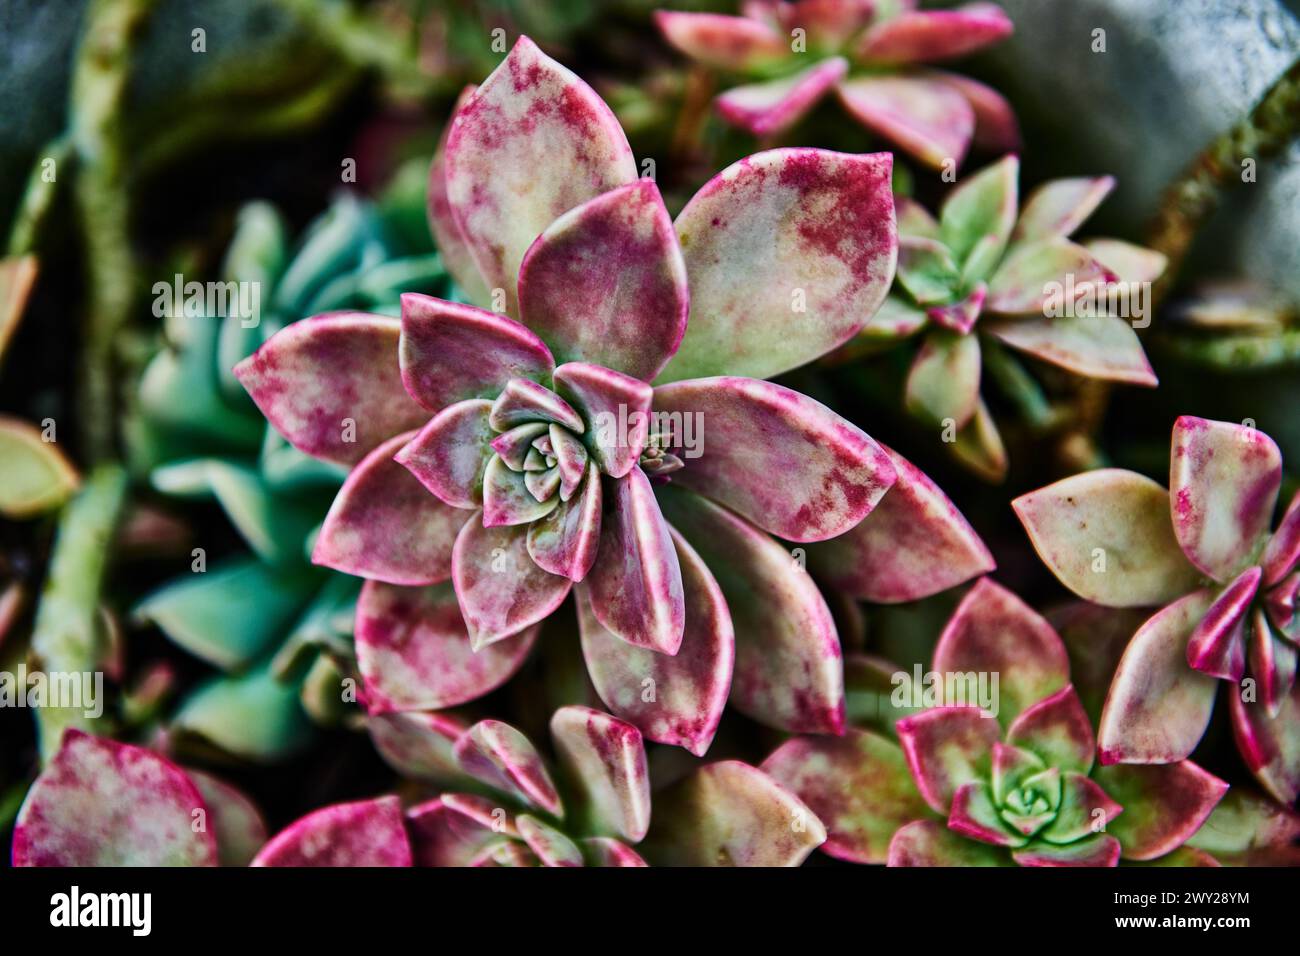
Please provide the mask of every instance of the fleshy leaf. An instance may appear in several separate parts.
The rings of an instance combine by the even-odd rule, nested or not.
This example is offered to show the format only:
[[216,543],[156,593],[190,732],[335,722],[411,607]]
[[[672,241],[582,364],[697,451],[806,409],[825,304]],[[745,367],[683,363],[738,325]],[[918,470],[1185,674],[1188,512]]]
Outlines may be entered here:
[[604,472],[614,478],[620,478],[632,469],[644,449],[647,438],[653,390],[641,381],[613,370],[585,363],[567,363],[556,370],[554,380],[556,391],[576,409],[588,426],[582,437],[594,459]]
[[1222,584],[1244,570],[1256,557],[1269,527],[1281,480],[1282,466],[1280,450],[1270,437],[1252,427],[1182,415],[1174,425],[1171,450],[1170,499],[1175,535],[1191,563]]
[[3,480],[0,484],[0,514],[11,519],[29,518],[55,509],[70,497],[79,484],[78,474],[56,443],[42,439],[42,431],[27,422],[0,414],[0,458],[4,463]]
[[908,10],[873,27],[864,35],[857,47],[857,57],[868,62],[894,64],[929,62],[951,59],[971,53],[1010,35],[1013,30],[1013,23],[1000,8],[990,3],[973,3],[950,10]]
[[298,753],[311,742],[313,725],[303,710],[299,685],[279,679],[266,661],[236,675],[220,675],[201,683],[182,700],[171,719],[169,733],[176,738],[198,738],[201,743],[250,762],[276,763]]
[[675,529],[670,529],[682,574],[686,626],[678,652],[672,656],[633,646],[607,631],[592,613],[588,596],[579,590],[578,607],[582,646],[590,678],[602,700],[616,715],[636,725],[649,740],[682,747],[702,757],[715,735],[730,688],[735,655],[735,642],[731,616],[721,590],[700,556]]
[[409,586],[437,583],[451,577],[451,549],[468,513],[435,498],[407,469],[392,459],[415,435],[408,432],[381,444],[353,469],[334,501],[317,536],[312,555],[313,563],[361,577]]
[[1098,740],[1101,763],[1172,763],[1188,756],[1201,739],[1211,716],[1217,684],[1215,679],[1191,669],[1186,662],[1187,638],[1213,602],[1213,591],[1206,589],[1191,593],[1161,610],[1144,623],[1133,637],[1116,670],[1099,725]]
[[395,319],[359,313],[335,313],[295,322],[278,332],[253,354],[235,366],[235,374],[273,427],[297,449],[318,459],[349,465],[359,461],[382,441],[423,424],[428,414],[406,392],[397,358],[402,325]]
[[1264,571],[1263,581],[1264,587],[1271,587],[1284,579],[1300,560],[1300,490],[1293,497],[1278,527],[1269,540],[1261,560]]
[[844,737],[798,736],[784,743],[765,760],[760,769],[801,798],[826,826],[829,834],[821,849],[832,857],[858,863],[885,863],[893,834],[906,823],[929,815],[929,809],[917,790],[900,747],[893,742],[872,732],[849,729]]
[[1221,592],[1192,631],[1187,646],[1187,664],[1200,672],[1235,682],[1240,681],[1244,673],[1246,644],[1244,633],[1246,619],[1257,590],[1262,571],[1257,565],[1245,571]]
[[1106,827],[1117,816],[1121,813],[1123,808],[1096,783],[1082,773],[1068,772],[1062,775],[1062,790],[1061,805],[1057,810],[1055,819],[1041,832],[1040,837],[1048,843],[1063,845],[1071,844]]
[[1003,867],[1012,865],[1011,860],[1001,848],[968,839],[949,830],[944,823],[933,820],[916,820],[899,829],[890,841],[887,864],[892,867]]
[[[519,472],[511,470],[500,457],[492,456],[484,472],[482,525],[487,528],[526,526],[553,513],[560,504],[559,495],[544,492],[541,501],[534,492],[534,485],[530,482],[548,473],[527,471]],[[553,483],[558,488],[559,474],[553,474]]]
[[393,795],[368,800],[337,804],[315,811],[297,820],[270,840],[259,852],[251,865],[257,867],[277,866],[354,867],[408,867],[412,865],[412,854],[399,799]]
[[985,480],[1000,484],[1006,478],[1008,463],[1005,447],[995,421],[982,399],[976,402],[975,413],[965,427],[958,432],[952,447],[953,456]]
[[556,817],[563,817],[563,805],[549,773],[536,749],[524,734],[507,724],[494,720],[483,720],[472,726],[455,744],[455,753],[463,769],[480,781],[505,793],[514,795]]
[[841,57],[832,57],[816,63],[792,76],[734,87],[719,96],[715,101],[716,110],[728,123],[761,138],[781,133],[792,127],[811,111],[828,91],[848,73],[849,62]]
[[1001,733],[997,721],[983,716],[977,707],[936,707],[899,720],[895,725],[903,751],[919,791],[928,804],[938,813],[947,816],[954,795],[960,787],[968,783],[987,780],[990,776],[992,748]]
[[641,732],[632,724],[594,709],[581,706],[565,706],[556,711],[550,723],[552,739],[562,765],[568,769],[590,832],[616,836],[637,844],[644,836],[650,824],[651,809],[649,775]]
[[939,306],[933,306],[926,310],[926,316],[936,324],[951,331],[964,335],[968,334],[981,314],[983,305],[987,295],[987,286],[981,281],[963,298],[951,304]]
[[1206,821],[1184,846],[1210,852],[1222,865],[1235,866],[1263,865],[1300,866],[1300,814],[1258,794],[1248,788],[1234,786],[1215,807]]
[[1098,469],[1073,476],[1016,498],[1012,504],[1039,556],[1065,586],[1087,600],[1113,607],[1147,606],[1165,603],[1187,593],[1198,584],[1199,572],[1186,560],[1165,514],[1169,493],[1155,482],[1134,472],[1118,469]]
[[990,551],[954,505],[930,478],[891,449],[885,448],[896,473],[896,481],[867,518],[844,534],[809,549],[811,567],[832,587],[872,603],[893,603],[911,601],[926,597],[993,570],[996,566]]
[[897,276],[898,282],[915,303],[922,306],[949,301],[960,286],[960,270],[947,246],[936,238],[902,235],[899,241]]
[[546,380],[555,366],[552,355],[541,339],[524,325],[493,312],[416,293],[402,294],[400,358],[402,380],[409,394],[425,408],[438,412],[452,404],[475,398],[495,398],[512,379]]
[[619,841],[608,837],[591,837],[579,841],[589,866],[602,867],[644,867],[648,866],[644,859],[631,848]]
[[1109,176],[1054,179],[1041,185],[1028,196],[1023,206],[1014,231],[1014,242],[1027,243],[1050,238],[1071,236],[1089,217],[1114,188],[1116,179]]
[[509,380],[494,402],[489,418],[490,424],[499,431],[505,431],[521,424],[539,421],[559,424],[578,434],[582,434],[585,427],[583,420],[571,406],[551,390],[525,378],[514,378]]
[[861,329],[885,298],[894,273],[897,249],[891,182],[892,156],[884,153],[855,155],[805,148],[763,151],[733,164],[703,186],[677,217],[676,228],[690,280],[691,316],[679,350],[660,380],[673,381],[722,373],[763,378],[802,365],[841,345]]
[[392,457],[394,461],[405,468],[430,492],[447,505],[456,508],[476,508],[481,506],[484,471],[496,433],[487,422],[492,403],[483,399],[471,399],[448,406],[439,413]]
[[1251,610],[1249,622],[1249,659],[1251,672],[1258,681],[1259,699],[1264,705],[1270,717],[1276,717],[1295,683],[1298,653],[1296,647],[1274,635],[1268,623],[1267,614],[1263,608],[1256,606]]
[[60,746],[29,791],[15,822],[12,851],[13,866],[215,866],[218,861],[218,847],[211,829],[194,830],[193,823],[199,814],[207,815],[208,808],[198,788],[179,767],[146,749],[95,737],[69,727]]
[[372,713],[442,709],[477,699],[502,684],[520,668],[532,647],[538,630],[536,626],[474,651],[453,589],[448,582],[424,588],[409,588],[369,581],[363,588],[358,602],[355,628],[358,666],[365,683],[368,710]]
[[447,196],[456,221],[489,288],[505,290],[507,306],[514,309],[520,262],[536,237],[563,213],[611,189],[634,181],[638,177],[631,149],[617,119],[597,94],[579,77],[543,53],[527,36],[521,36],[511,51],[454,118],[445,153]]
[[1125,859],[1151,860],[1170,852],[1180,846],[1199,829],[1228,789],[1228,784],[1188,760],[1174,763],[1146,766],[1124,764],[1099,767],[1094,776],[1098,784],[1124,807],[1124,812],[1108,826],[1108,831],[1121,842]]
[[938,70],[928,70],[925,75],[957,91],[968,103],[974,112],[975,122],[973,142],[976,147],[991,154],[997,154],[1020,149],[1021,145],[1020,127],[1009,101],[993,88],[964,76]]
[[597,556],[600,540],[602,501],[602,485],[597,465],[593,462],[587,465],[587,476],[578,496],[562,502],[545,516],[530,523],[527,534],[527,549],[534,562],[545,571],[568,578],[575,582],[582,581],[589,572]]
[[1130,321],[1112,315],[1079,315],[1015,321],[987,323],[983,328],[1010,346],[1084,377],[1150,387],[1156,387],[1158,381]]
[[871,131],[894,143],[930,167],[941,168],[947,160],[959,165],[968,150],[975,126],[974,111],[964,96],[940,80],[909,76],[865,76],[839,82],[836,90],[848,112]]
[[735,663],[730,702],[735,709],[767,725],[793,733],[842,733],[844,726],[843,668],[839,640],[830,611],[811,577],[802,571],[799,561],[775,541],[738,516],[708,500],[670,485],[659,493],[667,516],[713,572],[730,612],[736,638]]
[[430,166],[427,196],[427,210],[430,227],[438,251],[447,270],[475,304],[486,304],[490,299],[488,289],[456,222],[447,194],[445,153],[447,140],[456,116],[477,90],[473,85],[464,87],[451,114],[443,129]]
[[988,578],[981,578],[965,596],[953,613],[934,650],[932,670],[942,674],[1001,674],[996,717],[1006,726],[1030,706],[1066,686],[1069,680],[1069,665],[1065,647],[1051,625],[1014,594]]
[[560,606],[570,589],[572,581],[539,568],[527,552],[527,529],[520,527],[484,528],[477,515],[471,515],[457,537],[452,556],[455,591],[470,635],[472,647],[477,650],[491,643],[513,635],[544,619]]
[[824,405],[782,386],[752,379],[721,377],[678,382],[655,389],[655,411],[683,429],[672,443],[676,448],[694,436],[694,447],[685,444],[685,467],[673,475],[673,482],[722,503],[765,530],[789,540],[803,542],[823,540],[845,532],[866,517],[896,480],[890,457],[870,437]]
[[1020,866],[1045,867],[1113,867],[1118,865],[1121,854],[1121,843],[1108,834],[1095,834],[1067,845],[1055,845],[1048,843],[1034,843],[1022,849],[1012,851],[1012,857]]
[[1072,685],[1069,685],[1023,710],[1008,727],[1007,742],[1030,751],[1038,756],[1049,766],[1086,775],[1092,767],[1095,747],[1095,740],[1090,722]]
[[633,468],[625,477],[610,481],[611,503],[602,523],[601,538],[597,559],[588,577],[592,610],[602,625],[629,644],[675,655],[683,638],[685,614],[682,576],[675,548],[649,481],[639,468]]
[[1026,844],[1026,837],[1012,831],[995,806],[988,785],[982,781],[972,781],[959,786],[953,795],[947,826],[950,830],[972,839],[997,846],[1017,847]]
[[730,760],[706,765],[655,796],[654,822],[643,848],[648,859],[657,866],[797,866],[826,839],[826,831],[820,820],[803,802],[760,770],[738,761]]
[[1246,701],[1240,687],[1228,696],[1234,737],[1243,760],[1264,789],[1283,805],[1293,805],[1300,794],[1300,735],[1294,730],[1300,723],[1300,683],[1297,683],[1283,700],[1276,716],[1269,716],[1269,710],[1262,700]]
[[974,335],[962,335],[936,328],[926,335],[913,361],[906,380],[905,403],[909,412],[925,421],[947,425],[950,421],[958,428],[964,427],[973,417],[980,399],[981,353],[978,337]]
[[217,841],[220,866],[242,867],[249,864],[268,837],[265,823],[255,804],[241,791],[215,776],[192,768],[186,768],[184,772],[199,791],[208,810],[208,824]]
[[517,818],[516,823],[520,836],[544,867],[582,867],[584,862],[581,850],[569,837],[550,825],[528,814],[522,814]]
[[653,179],[641,179],[603,194],[567,212],[546,228],[524,255],[519,274],[520,309],[524,322],[549,344],[558,362],[586,361],[649,381],[660,372],[675,350],[685,330],[689,303],[686,271],[671,220]]
[[790,52],[786,39],[771,26],[756,19],[718,14],[657,10],[654,14],[655,23],[669,44],[691,58],[709,66],[730,71],[750,72],[787,57]]
[[976,245],[986,236],[993,236],[992,251],[986,253],[988,261],[996,261],[1006,244],[1016,220],[1018,197],[1019,159],[1012,154],[972,175],[965,177],[946,199],[940,212],[940,237],[958,263],[964,263]]
[[1041,316],[1054,305],[1063,310],[1073,305],[1073,299],[1066,301],[1066,293],[1073,291],[1076,297],[1083,295],[1091,284],[1111,282],[1115,277],[1083,247],[1060,236],[1017,245],[1007,255],[989,280],[989,294],[985,305],[989,311],[1012,316]]
[[462,720],[448,713],[413,713],[370,714],[365,724],[378,753],[400,775],[430,782],[440,787],[463,786],[467,778],[461,771],[453,753],[453,744],[468,727]]
[[406,811],[406,821],[412,844],[414,866],[457,867],[482,865],[496,844],[506,838],[489,827],[482,825],[473,817],[462,812],[453,802],[458,795],[447,795],[415,806]]

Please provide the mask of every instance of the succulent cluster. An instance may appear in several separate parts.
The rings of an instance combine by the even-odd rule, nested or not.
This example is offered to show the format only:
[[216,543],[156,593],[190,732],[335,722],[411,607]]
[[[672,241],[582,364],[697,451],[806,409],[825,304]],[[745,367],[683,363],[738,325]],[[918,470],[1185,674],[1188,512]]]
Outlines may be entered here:
[[[343,193],[295,244],[277,208],[259,201],[243,208],[220,273],[232,287],[261,290],[258,315],[173,306],[143,362],[123,430],[129,467],[144,499],[175,514],[207,508],[236,543],[178,550],[190,572],[134,592],[132,627],[151,627],[208,668],[193,681],[164,669],[135,719],[97,724],[39,716],[42,762],[12,819],[14,866],[801,866],[808,858],[893,866],[1300,865],[1300,492],[1276,515],[1286,481],[1279,445],[1253,425],[1182,416],[1174,425],[1168,489],[1140,472],[1100,465],[1012,499],[975,482],[1003,511],[1015,541],[971,524],[935,480],[947,454],[992,483],[1009,475],[999,408],[1035,404],[1041,431],[1059,425],[1031,369],[1079,405],[1105,403],[1103,384],[1158,385],[1139,333],[1150,322],[1150,291],[1178,256],[1117,239],[1073,239],[1116,184],[1110,175],[1047,180],[1020,202],[1019,127],[1008,103],[986,85],[932,68],[1010,35],[1010,19],[990,2],[923,11],[911,0],[749,0],[738,16],[658,10],[654,20],[668,44],[707,67],[746,80],[716,98],[717,114],[772,146],[833,91],[856,121],[943,175],[937,215],[923,207],[889,155],[778,145],[729,163],[685,199],[638,167],[620,119],[587,83],[523,35],[487,78],[461,91],[428,164],[407,165],[373,202]],[[93,540],[99,559],[86,571],[57,552],[27,657],[53,668],[47,645],[106,629],[122,680],[121,628],[100,607],[99,584],[116,517],[100,516],[84,530],[60,528],[58,549]],[[285,813],[245,792],[199,766],[288,766],[324,728],[362,751],[363,774]],[[45,515],[76,492],[79,476],[31,425],[0,417],[0,454],[17,462],[0,487],[6,517]],[[904,372],[874,394],[904,392],[898,452],[851,421],[840,389],[875,375],[859,358],[879,354]],[[1255,345],[1289,321],[1221,291],[1183,308],[1201,332],[1218,321]],[[1026,544],[1080,601],[1040,612],[990,574],[1041,573]],[[0,260],[0,350],[32,290],[34,259]],[[1237,751],[1238,776],[1206,744],[1221,693]],[[0,589],[0,641],[17,629],[26,589]],[[952,180],[972,144],[1002,159]],[[906,427],[945,436],[935,454],[907,440]],[[87,637],[66,659],[97,664]],[[95,581],[62,604],[66,578]]]

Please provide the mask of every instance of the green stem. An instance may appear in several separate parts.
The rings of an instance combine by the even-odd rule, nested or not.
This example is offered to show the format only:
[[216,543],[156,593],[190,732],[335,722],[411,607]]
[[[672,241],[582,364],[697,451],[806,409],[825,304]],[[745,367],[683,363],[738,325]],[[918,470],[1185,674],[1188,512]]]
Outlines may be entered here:
[[981,336],[980,343],[984,366],[1001,392],[1016,407],[1024,421],[1036,430],[1046,430],[1056,424],[1058,416],[1038,384],[1020,362],[990,336]]
[[[99,671],[104,649],[99,617],[100,599],[112,537],[124,505],[127,486],[126,474],[119,466],[107,465],[94,470],[77,496],[67,505],[61,517],[48,574],[35,619],[31,644],[31,667],[45,673],[83,674]],[[65,728],[73,726],[90,730],[96,721],[85,714],[86,708],[45,706],[36,711],[42,759],[46,759],[56,751]]]
[[[58,176],[61,171],[66,174],[67,161],[73,158],[72,146],[68,137],[64,135],[50,142],[39,157],[30,175],[11,229],[7,255],[12,256],[22,256],[33,252],[38,242],[41,229],[52,206],[57,190]],[[53,161],[52,167],[46,164],[47,159]],[[48,178],[52,172],[53,180]]]

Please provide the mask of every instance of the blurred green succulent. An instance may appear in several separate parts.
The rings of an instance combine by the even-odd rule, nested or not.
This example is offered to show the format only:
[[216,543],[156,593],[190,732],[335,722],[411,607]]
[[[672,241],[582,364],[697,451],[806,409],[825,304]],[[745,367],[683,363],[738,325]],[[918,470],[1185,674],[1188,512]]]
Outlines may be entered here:
[[247,760],[274,761],[300,748],[310,738],[313,721],[328,723],[341,712],[340,681],[350,666],[352,611],[360,581],[310,564],[311,544],[345,473],[291,448],[264,420],[230,370],[280,328],[306,316],[343,309],[399,314],[399,293],[412,291],[447,296],[451,286],[425,226],[423,190],[426,163],[414,163],[400,171],[386,192],[374,202],[344,192],[308,228],[294,249],[281,213],[266,202],[252,202],[241,211],[220,278],[258,291],[261,315],[254,319],[233,308],[220,316],[195,309],[165,309],[163,344],[144,370],[126,427],[132,471],[164,495],[194,501],[215,500],[247,546],[247,552],[220,557],[209,566],[201,540],[191,554],[188,569],[139,602],[136,615],[157,625],[172,642],[221,671],[186,694],[170,719],[172,734]]

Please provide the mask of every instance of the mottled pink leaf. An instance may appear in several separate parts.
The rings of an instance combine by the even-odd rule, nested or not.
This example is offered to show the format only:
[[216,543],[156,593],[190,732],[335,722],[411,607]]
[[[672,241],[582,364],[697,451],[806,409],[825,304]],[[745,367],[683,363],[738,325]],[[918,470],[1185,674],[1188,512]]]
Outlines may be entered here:
[[208,810],[206,824],[214,834],[218,847],[219,866],[246,867],[267,840],[268,834],[265,823],[258,808],[246,794],[218,777],[191,767],[183,771],[199,791]]
[[453,578],[456,594],[475,650],[517,633],[549,616],[565,600],[572,583],[569,579],[549,573],[536,565],[526,550],[527,529],[520,527],[484,528],[476,513],[469,518],[457,538],[453,551]]
[[1274,799],[1287,806],[1293,805],[1300,795],[1300,734],[1295,730],[1300,724],[1300,684],[1296,684],[1284,699],[1276,716],[1269,716],[1268,708],[1262,700],[1245,701],[1242,688],[1236,688],[1228,696],[1234,737],[1242,759],[1260,784]]
[[916,820],[899,829],[890,841],[887,864],[892,867],[1002,867],[1014,865],[1003,849],[971,840],[950,831],[943,822],[932,820]]
[[949,305],[933,306],[926,310],[927,317],[942,328],[964,335],[969,333],[980,315],[987,293],[987,286],[981,281],[965,297]]
[[581,850],[569,837],[555,828],[531,815],[523,814],[518,817],[516,823],[520,836],[544,867],[582,867],[584,862]]
[[511,378],[494,401],[488,420],[492,426],[502,432],[519,425],[540,421],[559,424],[578,434],[583,434],[585,423],[575,410],[555,392],[526,378]]
[[393,459],[394,454],[409,444],[415,433],[403,433],[378,446],[353,469],[333,502],[314,545],[312,562],[360,577],[404,585],[433,584],[450,578],[452,546],[469,513],[435,498],[407,469]]
[[201,815],[206,821],[209,809],[197,786],[180,768],[147,749],[96,737],[70,727],[63,735],[61,746],[32,785],[15,821],[12,848],[13,866],[216,866],[219,848],[211,826],[195,830],[194,825]]
[[604,867],[645,867],[649,864],[631,848],[619,841],[608,837],[593,837],[580,840],[580,844],[589,866]]
[[975,127],[975,112],[964,96],[940,80],[909,76],[866,76],[842,81],[836,89],[845,107],[856,119],[873,132],[896,144],[928,166],[939,169],[946,162],[960,164],[969,146]]
[[866,61],[892,64],[930,62],[955,58],[973,52],[1004,38],[1013,32],[1013,23],[1000,8],[990,3],[973,3],[950,10],[908,11],[875,25],[864,35],[857,48],[857,56]]
[[1240,681],[1244,673],[1245,663],[1245,621],[1258,588],[1263,569],[1255,566],[1246,570],[1221,592],[1192,631],[1188,642],[1186,656],[1188,665],[1201,672],[1235,682]]
[[997,846],[1010,847],[1023,846],[1027,841],[1026,836],[1013,831],[1008,823],[1001,817],[998,808],[994,805],[989,785],[982,781],[973,781],[961,785],[953,794],[947,825],[950,830],[977,841]]
[[885,863],[891,838],[898,829],[910,821],[929,816],[929,809],[917,790],[900,747],[893,742],[874,733],[850,728],[843,738],[802,736],[786,741],[765,760],[761,769],[804,801],[826,826],[829,834],[821,850],[834,858],[860,863]]
[[1300,559],[1300,490],[1293,497],[1279,525],[1270,538],[1261,559],[1264,571],[1263,583],[1266,588],[1278,584],[1295,568]]
[[671,655],[678,652],[684,632],[685,612],[681,569],[669,532],[649,481],[638,467],[623,477],[611,481],[607,487],[611,494],[611,503],[603,520],[598,557],[587,579],[593,613],[605,628],[632,645]]
[[1012,857],[1019,865],[1029,867],[1113,867],[1118,865],[1121,854],[1121,846],[1119,841],[1107,834],[1095,834],[1067,845],[1055,845],[1048,843],[1035,843],[1024,848],[1012,851]]
[[1233,786],[1216,806],[1206,821],[1184,846],[1210,852],[1220,864],[1230,866],[1298,866],[1300,862],[1300,814],[1246,787]]
[[460,867],[480,865],[485,854],[503,837],[491,828],[464,814],[452,804],[452,794],[425,802],[407,810],[406,819],[412,845],[414,865],[428,867]]
[[690,279],[691,315],[680,349],[660,379],[666,381],[720,374],[768,377],[806,363],[843,344],[861,329],[885,298],[894,273],[897,245],[891,187],[892,157],[885,153],[853,155],[803,147],[764,151],[733,164],[703,186],[677,217],[676,227]]
[[601,699],[616,715],[636,725],[649,740],[682,747],[702,757],[715,735],[730,689],[735,653],[733,625],[722,591],[697,552],[674,529],[670,529],[682,574],[686,626],[678,652],[672,656],[649,649],[634,647],[606,630],[592,612],[587,594],[579,591],[578,606],[582,646],[588,673]]
[[589,572],[597,556],[600,541],[602,502],[602,486],[598,466],[593,462],[587,465],[587,476],[577,496],[561,503],[548,514],[528,525],[527,549],[534,562],[544,570],[577,582],[582,581]]
[[454,757],[452,746],[468,726],[463,720],[451,713],[415,712],[401,713],[369,714],[365,723],[372,741],[381,757],[402,776],[429,781],[439,786],[463,785],[466,779]]
[[[1065,647],[1051,625],[1013,593],[988,578],[981,578],[965,596],[951,616],[934,651],[932,669],[939,673],[996,673],[1000,675],[997,719],[1006,726],[1030,706],[1067,685],[1069,680],[1069,666]],[[988,721],[995,728],[998,721]]]
[[1115,177],[1101,176],[1056,179],[1046,182],[1031,193],[1023,205],[1014,234],[1014,239],[1018,244],[1058,237],[1069,237],[1085,222],[1115,187]]
[[965,98],[973,110],[975,119],[973,142],[979,149],[994,154],[1020,150],[1022,144],[1019,125],[1010,103],[993,88],[964,76],[937,70],[929,70],[925,75],[954,89]]
[[1264,705],[1270,717],[1276,718],[1295,683],[1298,653],[1295,646],[1277,637],[1270,628],[1266,611],[1257,605],[1252,609],[1249,619],[1249,643],[1248,656],[1251,672],[1257,682],[1260,700]]
[[1087,774],[1093,765],[1095,740],[1091,724],[1072,684],[1024,709],[1008,727],[1007,742],[1036,754],[1047,766]]
[[455,220],[447,195],[445,154],[446,142],[460,109],[474,94],[476,87],[471,85],[463,89],[449,118],[442,131],[429,171],[429,185],[427,193],[427,210],[429,223],[436,247],[448,271],[473,302],[483,306],[490,301],[489,291]]
[[235,366],[234,374],[275,429],[300,451],[329,462],[354,465],[382,441],[423,424],[428,414],[405,392],[397,359],[401,325],[396,319],[360,313],[332,313],[293,323],[275,334],[258,350]]
[[986,323],[982,328],[1012,347],[1084,377],[1150,387],[1156,387],[1158,381],[1130,321],[1113,315],[1078,315]]
[[1098,742],[1101,763],[1173,763],[1187,757],[1199,742],[1209,722],[1218,681],[1188,667],[1185,647],[1190,634],[1213,602],[1213,591],[1205,589],[1193,592],[1156,613],[1134,635],[1117,668],[1099,723]]
[[522,665],[536,638],[537,626],[474,651],[454,591],[449,582],[425,588],[400,587],[369,581],[363,588],[358,603],[355,629],[358,666],[365,682],[368,710],[375,714],[406,710],[433,710],[451,707],[479,698],[507,681]]
[[582,706],[566,706],[557,710],[551,719],[550,730],[556,752],[577,791],[578,813],[585,817],[588,831],[616,836],[637,844],[644,836],[650,824],[651,808],[649,775],[641,732],[632,724],[597,710]]
[[561,502],[557,494],[544,493],[541,501],[534,493],[531,482],[550,474],[557,489],[560,477],[554,472],[518,472],[509,468],[501,458],[493,456],[489,461],[484,473],[482,523],[486,528],[526,526],[553,513]]
[[872,603],[895,603],[917,600],[950,588],[997,567],[990,551],[955,506],[931,479],[895,451],[885,448],[896,473],[896,481],[867,518],[844,534],[809,549],[809,561],[820,577],[835,588]]
[[1226,583],[1256,560],[1268,532],[1281,481],[1281,454],[1273,439],[1252,427],[1182,415],[1174,425],[1171,450],[1170,499],[1175,534],[1189,560],[1216,581]]
[[797,866],[826,839],[826,831],[820,820],[801,800],[762,771],[739,761],[729,760],[703,766],[655,796],[655,810],[651,829],[642,850],[655,866]]
[[636,179],[636,169],[630,146],[613,112],[583,80],[543,53],[529,38],[521,36],[510,53],[454,118],[445,153],[447,196],[456,221],[489,288],[504,289],[508,307],[514,309],[520,261],[537,236],[563,213],[592,198]]
[[480,781],[507,794],[511,794],[556,817],[564,816],[562,802],[545,764],[535,748],[525,735],[513,727],[497,720],[483,720],[473,725],[455,744],[455,754],[463,769]]
[[433,495],[453,508],[472,509],[481,506],[483,475],[496,433],[487,422],[492,403],[483,399],[470,399],[448,406],[439,413],[392,457],[394,461],[405,468]]
[[1064,585],[1084,599],[1113,607],[1149,606],[1166,603],[1195,588],[1201,576],[1183,554],[1165,515],[1169,494],[1161,485],[1135,472],[1119,469],[1099,469],[1072,476],[1014,499],[1012,504],[1040,558]]
[[[1119,240],[1094,238],[1082,242],[1083,246],[1107,269],[1116,275],[1119,281],[1132,284],[1153,282],[1163,274],[1168,264],[1168,257],[1158,251]],[[1102,299],[1103,303],[1109,301],[1108,297]]]
[[524,255],[519,274],[520,311],[524,322],[547,342],[559,362],[590,361],[648,381],[658,374],[675,351],[685,330],[689,304],[686,271],[671,220],[653,179],[641,179],[594,198],[564,214],[544,230]]
[[989,280],[989,294],[985,307],[991,312],[1014,316],[1041,316],[1054,306],[1063,312],[1072,305],[1074,299],[1067,300],[1066,294],[1072,290],[1076,298],[1083,295],[1091,284],[1114,281],[1115,277],[1083,247],[1063,237],[1052,237],[1013,246]]
[[895,725],[899,740],[918,789],[925,801],[937,812],[947,816],[954,793],[965,784],[990,778],[992,747],[1001,734],[997,720],[982,715],[978,707],[936,707],[899,720]]
[[1125,764],[1099,767],[1093,776],[1107,793],[1124,807],[1124,812],[1108,825],[1108,831],[1121,842],[1124,859],[1149,860],[1157,858],[1179,847],[1200,828],[1228,789],[1228,784],[1188,760],[1163,765],[1142,766]]
[[785,58],[790,52],[788,41],[770,25],[751,18],[708,13],[698,13],[657,10],[654,14],[655,23],[669,44],[694,60],[719,69],[743,72],[752,71]]
[[1083,774],[1075,771],[1062,774],[1062,790],[1060,803],[1055,818],[1040,834],[1041,839],[1049,843],[1061,845],[1071,844],[1105,827],[1123,812],[1123,807],[1106,793],[1103,788]]
[[312,812],[294,822],[271,839],[259,852],[251,865],[257,867],[408,867],[412,865],[412,854],[399,799],[395,796],[384,796],[372,799],[332,805]]
[[801,120],[820,102],[827,92],[847,74],[849,67],[848,61],[841,57],[831,57],[790,76],[731,88],[715,99],[715,107],[725,121],[757,137],[768,137],[788,130]]
[[723,377],[678,382],[655,389],[655,411],[676,423],[694,423],[695,447],[678,451],[686,466],[672,475],[674,483],[710,497],[736,511],[760,527],[786,539],[803,542],[823,540],[847,531],[868,515],[896,478],[889,456],[868,435],[820,403],[774,383],[743,378]]
[[843,666],[838,636],[829,608],[799,558],[742,518],[708,500],[670,485],[659,494],[667,516],[709,567],[725,597],[736,637],[735,663],[730,702],[735,709],[767,725],[793,733],[843,733],[844,724]]
[[591,455],[604,472],[614,478],[620,478],[632,469],[644,449],[647,438],[653,390],[646,383],[620,372],[586,363],[568,363],[555,370],[554,382],[556,391],[576,409],[588,426],[583,438]]

